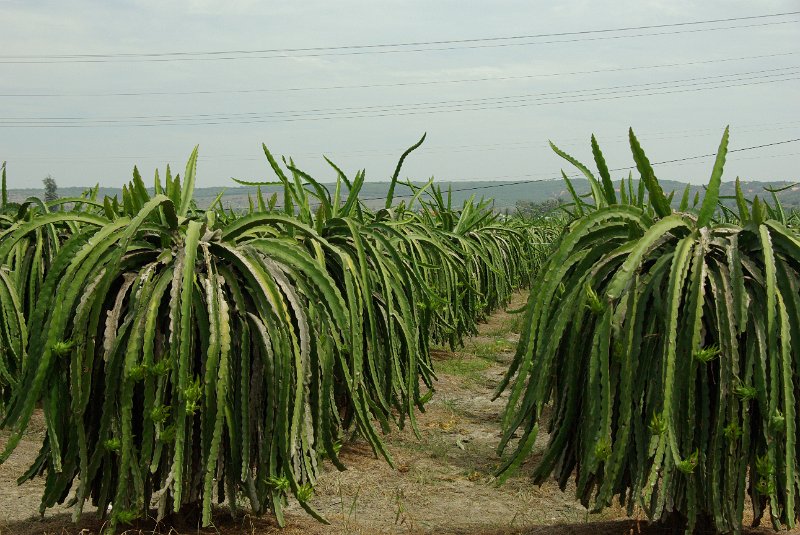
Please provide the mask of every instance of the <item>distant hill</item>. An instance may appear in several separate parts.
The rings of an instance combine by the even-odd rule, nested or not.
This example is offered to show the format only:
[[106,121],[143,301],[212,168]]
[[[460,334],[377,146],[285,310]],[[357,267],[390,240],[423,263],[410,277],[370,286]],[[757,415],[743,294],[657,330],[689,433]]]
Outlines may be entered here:
[[[476,199],[485,198],[494,200],[495,209],[499,211],[513,210],[517,201],[542,202],[551,199],[568,201],[569,194],[562,180],[525,182],[521,184],[512,182],[482,181],[438,182],[439,186],[446,191],[449,186],[453,188],[453,203],[459,205],[474,194]],[[199,207],[204,208],[211,204],[221,191],[225,190],[223,201],[225,206],[236,210],[248,207],[248,195],[255,197],[256,187],[235,186],[229,187],[196,188],[195,199]],[[364,184],[360,195],[370,207],[381,207],[388,190],[389,182],[371,182]],[[786,181],[772,182],[743,182],[742,187],[748,199],[756,196],[771,198],[765,187],[780,188],[793,184]],[[777,195],[785,207],[800,207],[800,186],[793,186]],[[10,200],[18,202],[30,196],[43,196],[43,189],[14,189],[9,191]],[[661,184],[665,192],[675,191],[674,203],[678,202],[686,185],[682,182],[663,180]],[[86,188],[74,187],[59,188],[59,195],[63,197],[80,195]],[[396,200],[409,199],[411,191],[409,187],[398,184],[395,193]],[[588,184],[586,180],[576,179],[572,181],[578,193],[588,193]],[[720,194],[724,196],[732,196],[734,192],[734,182],[723,182]],[[100,188],[100,196],[121,196],[121,190],[114,188]],[[275,187],[265,187],[263,190],[265,197],[282,190]],[[692,185],[691,190],[692,197],[699,191],[704,187]],[[331,185],[326,186],[332,191]]]

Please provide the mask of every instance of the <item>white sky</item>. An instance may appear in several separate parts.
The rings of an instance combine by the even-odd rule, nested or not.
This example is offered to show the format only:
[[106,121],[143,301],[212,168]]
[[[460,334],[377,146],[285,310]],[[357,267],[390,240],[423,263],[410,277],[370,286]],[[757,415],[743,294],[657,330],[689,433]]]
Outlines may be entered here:
[[[715,27],[783,22],[746,28],[587,41],[576,35],[570,42],[418,52],[207,61],[12,64],[0,59],[0,160],[8,160],[9,187],[40,187],[42,177],[51,173],[60,186],[90,185],[121,186],[136,163],[146,178],[169,162],[179,172],[194,144],[201,144],[197,186],[231,185],[230,176],[254,180],[272,178],[259,147],[264,141],[274,153],[294,156],[299,166],[323,181],[333,177],[320,155],[327,154],[351,175],[364,166],[369,180],[387,180],[400,153],[427,130],[429,140],[407,162],[403,175],[411,178],[516,180],[550,177],[569,167],[546,147],[547,138],[590,163],[589,135],[597,134],[611,168],[631,165],[626,142],[627,126],[633,126],[653,162],[715,152],[724,126],[731,124],[731,149],[800,138],[800,16],[726,23]],[[620,0],[611,2],[568,0],[558,2],[433,0],[377,1],[141,1],[119,2],[0,0],[0,56],[273,49],[479,38],[604,29],[800,11],[799,0]],[[799,180],[800,142],[731,154],[724,179]],[[402,115],[286,121],[262,117],[279,112],[349,107],[375,115],[369,107],[465,99],[487,99],[483,110],[426,112],[418,107],[406,108]],[[685,80],[677,93],[623,98],[618,89],[603,91],[614,99],[542,105],[539,94],[657,83]],[[11,126],[12,118],[39,119],[49,117],[112,120],[124,117],[147,117],[104,126],[57,128]],[[657,167],[659,177],[704,182],[710,173],[711,159]],[[769,55],[773,57],[589,74],[542,75],[717,60]],[[189,116],[181,122],[215,122],[224,124],[131,126],[160,120],[152,116]],[[409,83],[405,86],[292,91],[281,89]],[[718,85],[751,84],[689,92],[713,81]],[[517,79],[417,84],[488,77]],[[113,92],[166,93],[158,95],[96,96]],[[510,100],[516,107],[498,108],[498,98],[521,96]],[[175,95],[194,91],[216,91],[212,94]],[[35,93],[73,96],[9,96]],[[216,119],[217,114],[251,121]]]

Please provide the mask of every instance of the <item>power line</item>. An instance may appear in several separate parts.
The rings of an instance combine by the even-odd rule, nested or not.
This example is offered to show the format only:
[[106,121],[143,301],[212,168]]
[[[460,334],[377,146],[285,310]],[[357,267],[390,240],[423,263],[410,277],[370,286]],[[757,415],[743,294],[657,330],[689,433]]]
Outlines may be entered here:
[[211,120],[197,122],[178,122],[174,120],[164,120],[152,123],[139,123],[119,121],[105,121],[97,123],[82,122],[30,123],[12,122],[0,123],[0,128],[86,128],[109,127],[144,127],[148,128],[164,126],[211,126],[261,124],[307,121],[360,119],[408,116],[437,113],[452,113],[506,109],[563,104],[571,104],[606,101],[641,97],[670,95],[710,90],[753,86],[783,82],[800,80],[800,76],[778,78],[777,79],[699,87],[691,87],[663,88],[668,90],[632,93],[633,92],[623,92],[616,94],[578,98],[561,97],[557,100],[533,101],[527,100],[520,103],[481,106],[428,108],[421,110],[405,110],[394,112],[384,112],[365,114],[354,113],[345,115],[337,114],[310,116],[255,118],[246,120],[236,120],[230,117],[221,117]]
[[198,118],[196,117],[213,118],[257,117],[296,116],[373,111],[388,111],[396,109],[409,108],[415,109],[445,106],[461,106],[488,103],[517,102],[521,99],[559,97],[565,95],[575,95],[620,90],[638,90],[653,87],[675,84],[702,85],[713,84],[717,79],[734,78],[738,81],[743,81],[796,73],[800,66],[792,66],[732,73],[635,84],[626,84],[597,88],[575,89],[564,91],[519,94],[494,97],[485,97],[404,103],[358,106],[348,106],[332,108],[311,108],[300,110],[280,110],[267,113],[257,112],[201,113],[179,115],[143,115],[108,117],[95,119],[77,116],[33,117],[4,117],[0,116],[0,120],[11,121],[72,121],[83,120],[93,122],[114,122],[128,120],[149,120],[168,121]]
[[[800,155],[800,152],[791,152],[793,153],[770,154],[768,157],[771,159],[781,158]],[[748,156],[746,157],[741,157],[737,158],[737,161],[748,160],[756,160],[754,159],[763,160],[765,156]],[[690,162],[679,162],[674,165],[685,165],[690,164]]]
[[[312,57],[437,51],[564,43],[669,35],[792,24],[798,20],[778,21],[716,27],[694,28],[671,31],[608,36],[588,37],[589,35],[713,24],[800,15],[800,11],[773,14],[694,21],[666,24],[579,31],[437,41],[316,47],[190,52],[71,54],[22,55],[0,55],[0,63],[5,64],[101,63],[122,62],[210,61],[215,60],[274,59],[292,57]],[[580,36],[572,39],[526,42],[521,40],[571,36]],[[430,48],[413,48],[409,47],[434,47]]]
[[[0,119],[0,128],[51,128],[55,127],[70,128],[108,126],[152,127],[157,126],[192,126],[234,124],[257,124],[275,122],[292,122],[304,120],[317,120],[369,118],[412,115],[432,113],[491,110],[555,104],[562,104],[601,101],[646,96],[654,96],[708,90],[759,85],[800,79],[795,71],[798,67],[791,67],[785,73],[769,74],[755,77],[743,78],[741,73],[722,76],[736,78],[732,80],[709,81],[705,79],[688,79],[677,81],[642,84],[635,86],[624,86],[624,91],[613,91],[616,87],[597,88],[593,90],[579,90],[551,93],[498,97],[491,99],[468,99],[464,101],[443,101],[436,103],[423,103],[377,106],[361,108],[338,108],[319,110],[302,110],[283,112],[272,112],[273,115],[252,112],[225,114],[195,114],[187,116],[145,116],[122,118],[95,119],[82,117],[64,117],[46,118],[13,117]],[[700,80],[695,83],[686,83],[670,86],[664,84]],[[196,117],[206,117],[201,121],[190,121]],[[151,123],[131,122],[150,119]],[[651,87],[660,84],[664,87]]]
[[343,90],[384,88],[482,82],[495,81],[507,81],[606,73],[704,65],[729,62],[772,58],[795,55],[800,52],[782,52],[769,54],[661,64],[578,71],[533,74],[513,76],[489,76],[477,78],[448,79],[444,80],[428,80],[390,83],[298,87],[204,90],[180,91],[136,91],[93,93],[38,93],[34,92],[0,93],[0,98],[51,98],[110,97],[151,96],[178,96],[224,94],[240,94]]
[[[726,74],[665,81],[618,85],[599,88],[577,89],[565,91],[520,94],[495,97],[483,97],[463,99],[432,101],[351,107],[329,108],[318,108],[273,112],[291,116],[313,114],[341,113],[370,110],[385,111],[401,108],[426,109],[451,106],[467,106],[475,104],[515,102],[520,102],[528,99],[551,98],[560,97],[564,95],[579,95],[583,93],[596,93],[622,89],[634,91],[643,90],[651,87],[682,83],[695,82],[687,85],[704,85],[717,83],[711,80],[726,78],[734,78],[738,81],[795,74],[799,66],[791,66],[777,68]],[[778,73],[765,76],[748,76],[751,75],[762,75],[766,73]]]
[[523,35],[431,41],[421,41],[358,45],[346,45],[322,47],[288,48],[252,50],[237,50],[194,52],[129,53],[81,54],[37,55],[0,55],[0,58],[23,58],[27,59],[42,58],[110,57],[184,55],[240,54],[280,52],[295,52],[371,48],[454,44],[503,40],[513,40],[548,37],[640,30],[737,21],[781,17],[795,15],[800,15],[800,11],[748,16],[664,24],[622,27],[593,30]]
[[[445,153],[487,151],[506,149],[514,150],[521,149],[528,150],[535,147],[549,148],[546,142],[516,141],[508,141],[487,144],[425,145],[419,151],[427,155]],[[123,160],[170,160],[175,156],[137,155],[118,155],[63,156],[37,155],[16,156],[11,159],[16,161],[27,160],[76,161]],[[800,120],[762,123],[732,124],[732,128],[740,135],[745,134],[786,130],[795,130]],[[688,129],[647,132],[647,140],[660,140],[684,138],[688,135],[718,135],[718,129],[713,128]],[[322,151],[325,155],[334,157],[397,156],[399,151],[383,148],[338,151]],[[264,157],[255,157],[250,154],[215,154],[205,155],[201,153],[198,157],[199,161],[231,159],[239,161],[264,161]],[[563,147],[586,142],[588,138],[580,137],[560,138],[559,146]],[[601,139],[603,144],[628,142],[628,136]],[[318,157],[320,152],[312,153],[293,153],[290,157]],[[522,175],[504,175],[504,177],[517,177]],[[491,179],[503,178],[495,176]]]
[[597,88],[575,89],[564,91],[519,94],[494,97],[485,97],[389,104],[358,106],[348,106],[332,108],[311,108],[299,110],[279,110],[268,113],[256,112],[200,113],[180,115],[142,115],[107,117],[95,119],[86,117],[74,116],[6,117],[0,116],[0,120],[17,121],[55,121],[84,120],[101,122],[131,120],[170,120],[190,119],[198,117],[213,118],[229,118],[251,116],[271,117],[275,114],[290,116],[357,112],[372,110],[383,111],[408,107],[417,109],[421,107],[456,106],[490,102],[516,101],[522,99],[559,96],[610,91],[621,89],[636,90],[640,88],[697,82],[701,84],[717,83],[713,81],[725,78],[734,78],[738,81],[765,78],[757,75],[780,76],[785,74],[794,74],[800,67],[799,65],[732,73],[635,84],[626,84]]

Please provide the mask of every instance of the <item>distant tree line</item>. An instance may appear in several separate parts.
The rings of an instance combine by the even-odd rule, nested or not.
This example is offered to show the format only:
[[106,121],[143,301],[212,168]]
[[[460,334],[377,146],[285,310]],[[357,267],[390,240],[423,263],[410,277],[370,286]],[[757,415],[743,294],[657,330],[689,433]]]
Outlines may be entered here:
[[555,199],[548,199],[540,202],[536,202],[527,200],[520,200],[516,201],[515,206],[516,213],[523,217],[530,218],[542,217],[553,213],[558,210],[561,203]]

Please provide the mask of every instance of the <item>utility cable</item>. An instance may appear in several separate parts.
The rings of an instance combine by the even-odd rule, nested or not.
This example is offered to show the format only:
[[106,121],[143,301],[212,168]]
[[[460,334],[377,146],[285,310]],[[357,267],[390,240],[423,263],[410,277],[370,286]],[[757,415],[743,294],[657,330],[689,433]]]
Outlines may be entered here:
[[[100,63],[123,62],[158,62],[257,59],[273,59],[293,57],[312,57],[437,51],[467,49],[504,47],[606,40],[669,35],[792,24],[798,20],[762,22],[742,25],[697,28],[693,26],[753,20],[779,18],[800,15],[800,11],[779,13],[654,25],[608,28],[591,30],[448,40],[316,47],[280,48],[253,50],[219,50],[200,52],[107,53],[77,54],[0,55],[0,64]],[[679,27],[691,27],[681,30],[608,36],[601,34],[635,31],[640,31]],[[575,38],[543,41],[519,42],[524,40],[571,36]]]

